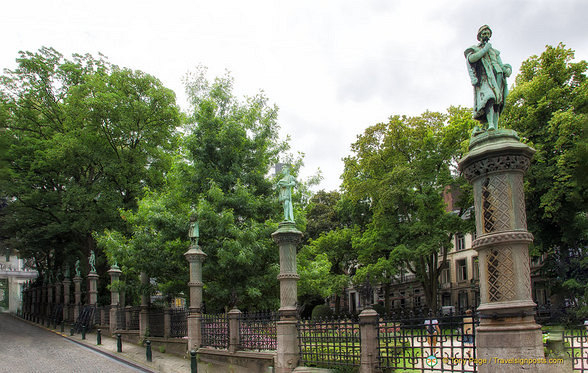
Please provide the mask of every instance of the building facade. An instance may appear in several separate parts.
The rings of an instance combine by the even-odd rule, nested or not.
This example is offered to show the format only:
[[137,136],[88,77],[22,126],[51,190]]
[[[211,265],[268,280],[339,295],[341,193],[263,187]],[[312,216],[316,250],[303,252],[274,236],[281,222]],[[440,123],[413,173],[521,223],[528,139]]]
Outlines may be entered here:
[[22,259],[19,259],[17,255],[9,250],[0,255],[0,312],[6,312],[15,313],[22,308],[22,291],[24,286],[27,281],[35,279],[38,275],[36,271],[27,267]]

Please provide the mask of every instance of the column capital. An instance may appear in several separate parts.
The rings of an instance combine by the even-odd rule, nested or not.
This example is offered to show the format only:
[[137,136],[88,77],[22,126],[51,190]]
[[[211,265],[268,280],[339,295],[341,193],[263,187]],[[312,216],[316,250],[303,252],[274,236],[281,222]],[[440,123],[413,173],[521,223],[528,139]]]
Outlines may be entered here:
[[203,262],[207,256],[207,254],[203,252],[199,246],[195,246],[197,247],[191,247],[184,255],[187,261],[191,263],[198,261],[199,261]]
[[470,141],[469,152],[459,163],[458,168],[471,183],[478,178],[493,172],[502,171],[514,171],[525,172],[530,165],[530,161],[535,151],[534,149],[520,141],[515,131],[506,129],[502,129],[494,131],[489,131],[475,137]]

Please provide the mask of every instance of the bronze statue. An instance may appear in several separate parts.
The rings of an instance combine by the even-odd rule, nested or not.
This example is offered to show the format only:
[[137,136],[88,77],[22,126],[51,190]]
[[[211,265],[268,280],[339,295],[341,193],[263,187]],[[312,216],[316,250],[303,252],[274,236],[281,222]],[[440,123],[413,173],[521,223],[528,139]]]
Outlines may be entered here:
[[199,234],[199,226],[196,213],[193,213],[190,218],[190,222],[189,235],[191,242],[191,246],[196,247],[198,246]]
[[282,171],[283,175],[282,179],[280,179],[278,183],[279,191],[279,201],[283,203],[284,215],[284,220],[287,221],[294,222],[293,210],[292,199],[292,187],[296,186],[296,181],[294,177],[289,174],[289,169],[286,165]]
[[[512,67],[508,64],[503,64],[500,57],[500,52],[492,47],[489,40],[492,35],[491,29],[486,24],[478,29],[477,39],[480,43],[465,50],[464,54],[466,58],[471,81],[474,88],[474,118],[481,123],[487,123],[488,130],[494,130],[498,129],[498,122],[500,114],[503,109],[505,100],[508,93],[506,78],[510,76],[512,72]],[[479,128],[475,128],[474,133],[479,132]]]

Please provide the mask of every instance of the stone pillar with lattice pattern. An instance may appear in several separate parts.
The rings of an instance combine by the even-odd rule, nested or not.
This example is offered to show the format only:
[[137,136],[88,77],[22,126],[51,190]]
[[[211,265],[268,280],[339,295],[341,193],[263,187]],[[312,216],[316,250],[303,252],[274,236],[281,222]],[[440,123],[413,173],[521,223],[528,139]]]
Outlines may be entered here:
[[[479,253],[480,289],[480,305],[478,309],[481,319],[480,325],[477,329],[478,358],[525,358],[544,357],[540,326],[535,323],[534,316],[535,304],[532,299],[530,276],[530,260],[527,248],[534,238],[527,230],[523,182],[523,176],[530,164],[534,149],[520,142],[515,132],[511,130],[503,129],[481,133],[473,137],[470,143],[469,154],[460,161],[459,168],[473,186],[477,237],[471,245]],[[490,366],[480,366],[479,371],[497,368]]]
[[297,324],[297,282],[300,276],[297,274],[296,255],[296,247],[302,237],[302,233],[297,230],[293,222],[284,221],[279,224],[278,230],[272,234],[272,237],[279,247],[280,271],[278,278],[280,285],[280,306],[279,313],[280,319],[277,323],[277,340],[276,373],[282,373],[291,372],[297,367],[299,354]]

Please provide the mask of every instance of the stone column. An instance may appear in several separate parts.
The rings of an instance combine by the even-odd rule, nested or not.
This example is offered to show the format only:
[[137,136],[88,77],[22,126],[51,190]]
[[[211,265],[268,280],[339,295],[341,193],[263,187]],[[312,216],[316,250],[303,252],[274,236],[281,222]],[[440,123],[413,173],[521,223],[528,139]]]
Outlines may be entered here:
[[145,293],[147,286],[149,283],[149,278],[146,272],[140,272],[140,281],[144,292],[141,295],[141,307],[139,317],[139,328],[140,336],[146,336],[147,329],[149,328],[148,308],[149,302],[149,295]]
[[169,307],[170,306],[166,306],[164,310],[164,333],[163,337],[165,338],[169,338],[171,333],[171,311]]
[[[544,358],[540,326],[534,321],[534,310],[535,304],[532,300],[530,276],[530,260],[527,248],[534,238],[527,230],[524,194],[523,175],[529,166],[534,149],[520,142],[514,131],[502,129],[485,132],[472,138],[470,142],[469,154],[460,161],[459,166],[464,175],[473,186],[477,237],[471,245],[479,253],[480,293],[481,305],[477,308],[481,319],[480,325],[476,330],[477,358],[489,360],[494,357],[505,358]],[[515,364],[504,364],[499,367],[492,364],[477,366],[480,373],[495,371],[498,367],[502,372],[519,371],[522,366]]]
[[279,320],[277,323],[277,340],[276,373],[282,373],[291,372],[297,367],[299,355],[297,324],[297,282],[300,276],[297,274],[296,255],[296,246],[300,241],[302,237],[302,233],[297,230],[293,222],[284,221],[279,224],[278,230],[272,234],[272,237],[279,246],[280,270],[278,277],[280,284],[280,299]]
[[49,326],[53,311],[53,292],[54,286],[50,279],[49,282],[47,286],[47,308],[46,312],[47,318],[47,325]]
[[117,265],[113,265],[108,271],[111,281],[111,290],[110,288],[111,296],[111,306],[109,311],[110,315],[109,321],[110,323],[109,328],[111,335],[117,328],[117,308],[120,303],[119,289],[115,285],[119,280],[122,272]]
[[96,305],[97,301],[97,281],[99,277],[97,273],[93,271],[90,271],[87,277],[88,279],[88,297],[86,301],[88,305]]
[[187,318],[188,328],[188,350],[197,350],[201,345],[202,338],[201,331],[202,313],[201,315],[202,295],[202,290],[203,286],[202,277],[202,264],[207,255],[203,252],[197,244],[192,244],[189,250],[184,255],[189,264],[190,276],[190,281],[188,285],[190,289],[190,295],[189,314]]
[[39,291],[39,287],[37,286],[36,285],[33,289],[33,294],[32,292],[33,298],[32,311],[33,317],[33,321],[35,321],[36,323],[38,313],[39,305],[39,299],[38,295]]
[[377,372],[378,364],[378,331],[379,315],[373,308],[366,308],[359,314],[360,335],[362,343],[361,344],[360,373],[373,373]]
[[54,302],[57,306],[58,305],[62,303],[62,294],[61,289],[62,291],[62,286],[61,282],[57,281],[56,280],[54,287],[54,295],[55,297]]
[[77,275],[73,278],[74,286],[74,314],[72,318],[72,319],[75,323],[80,313],[81,299],[82,292],[81,294],[81,286],[82,278],[78,275]]
[[64,304],[63,309],[63,320],[66,321],[72,316],[70,315],[69,314],[69,307],[71,302],[70,291],[71,282],[69,278],[65,276],[63,282],[62,280],[63,288],[63,300]]
[[241,313],[241,311],[235,307],[228,312],[229,332],[229,345],[228,350],[230,353],[234,353],[238,351],[240,343],[239,326],[239,320]]

